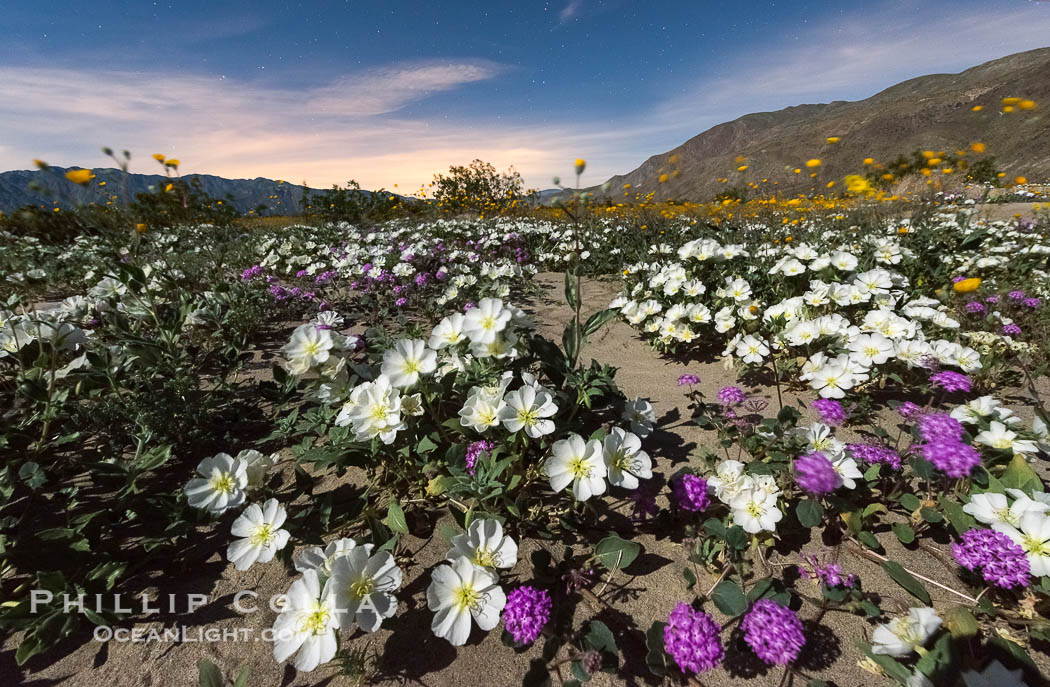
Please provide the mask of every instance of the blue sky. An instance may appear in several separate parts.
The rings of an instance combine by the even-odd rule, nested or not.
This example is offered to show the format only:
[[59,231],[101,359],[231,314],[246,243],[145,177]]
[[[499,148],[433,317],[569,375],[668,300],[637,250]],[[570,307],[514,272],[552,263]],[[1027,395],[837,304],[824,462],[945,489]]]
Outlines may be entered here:
[[0,15],[0,170],[29,168],[34,157],[59,165],[106,166],[100,146],[133,151],[133,171],[156,172],[150,153],[161,152],[182,160],[182,171],[237,177],[261,176],[325,186],[354,178],[364,186],[412,190],[449,166],[480,157],[502,168],[514,164],[531,186],[548,187],[552,175],[570,176],[573,158],[588,159],[587,184],[627,171],[713,125],[746,114],[810,102],[863,98],[904,79],[935,72],[957,71],[997,57],[1050,44],[1050,3],[1032,0],[827,2],[745,2],[578,0],[499,2],[268,2],[97,0],[91,3],[11,0]]

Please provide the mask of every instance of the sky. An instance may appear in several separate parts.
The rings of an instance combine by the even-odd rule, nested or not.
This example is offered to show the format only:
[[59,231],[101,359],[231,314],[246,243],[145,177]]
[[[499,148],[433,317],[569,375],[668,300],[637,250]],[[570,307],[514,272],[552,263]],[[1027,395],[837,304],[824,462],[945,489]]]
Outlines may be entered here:
[[354,179],[364,187],[412,192],[449,167],[481,158],[503,169],[513,165],[530,187],[549,188],[553,176],[571,177],[575,158],[588,160],[584,184],[601,183],[719,123],[747,114],[806,103],[861,99],[908,78],[932,73],[960,71],[988,60],[1050,44],[1050,0],[935,0],[711,2],[696,0],[564,0],[381,2],[322,0],[295,2],[96,0],[90,3],[43,0],[8,0],[0,16],[0,170],[29,169],[36,158],[61,166],[110,167],[101,147],[132,151],[132,172],[158,173],[153,152],[180,159],[182,173],[207,173],[233,178],[265,177],[324,187]]

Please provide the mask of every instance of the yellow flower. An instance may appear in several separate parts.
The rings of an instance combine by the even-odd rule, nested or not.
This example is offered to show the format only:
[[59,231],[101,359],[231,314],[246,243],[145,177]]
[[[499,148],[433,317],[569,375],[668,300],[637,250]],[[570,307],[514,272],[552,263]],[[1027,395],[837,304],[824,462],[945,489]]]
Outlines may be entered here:
[[166,158],[163,154],[157,153],[152,155],[153,159],[154,159],[160,162],[164,162]]
[[65,177],[72,182],[81,185],[85,185],[96,176],[90,172],[92,171],[85,169],[78,169],[76,170],[70,170],[65,173]]
[[792,171],[796,174],[798,174],[801,172],[801,168],[796,168]]
[[1026,177],[1022,176],[1017,176],[1014,180],[1016,184],[1025,184],[1028,182],[1027,181]]
[[177,168],[180,163],[179,159],[169,159],[164,162],[165,166],[170,167]]
[[955,282],[953,285],[953,290],[958,293],[969,293],[978,289],[982,281],[981,278],[974,277]]
[[581,158],[576,159],[574,164],[575,172],[578,175],[582,174],[584,170],[586,165],[586,161]]
[[972,151],[978,153],[984,153],[986,150],[986,144],[982,142],[975,142],[970,145]]
[[805,166],[809,168],[815,168],[821,166],[821,160],[816,158],[805,161]]
[[840,141],[840,137],[836,136],[830,136],[832,137],[827,137],[826,142],[830,144],[836,143]]
[[737,168],[737,171],[742,172],[748,169],[748,166],[746,165],[742,165]]
[[1033,100],[1029,100],[1021,100],[1018,104],[1018,108],[1022,110],[1030,110],[1034,108],[1036,104]]
[[38,159],[34,159],[33,161],[36,167],[40,169],[47,169],[49,165],[45,161]]
[[1003,107],[1002,111],[1006,113],[1008,113],[1013,112],[1014,108],[1014,106],[1008,105]]
[[1006,97],[1008,98],[1003,98],[1001,102],[1005,106],[1011,106],[1019,104],[1021,102],[1021,98],[1015,97]]
[[660,183],[665,183],[668,179],[668,175],[666,174],[661,174],[658,179],[659,184]]
[[859,175],[848,175],[844,178],[849,192],[859,194],[868,194],[874,191],[867,179]]
[[874,159],[870,157],[863,159],[863,164],[866,165],[870,165],[874,163]]
[[146,233],[147,229],[147,225],[144,223],[137,223],[135,226],[136,231],[139,233]]
[[972,111],[977,112],[982,110],[983,108],[984,107],[980,105],[976,105],[972,107]]
[[165,192],[170,192],[174,189],[173,184],[169,183],[165,186]]

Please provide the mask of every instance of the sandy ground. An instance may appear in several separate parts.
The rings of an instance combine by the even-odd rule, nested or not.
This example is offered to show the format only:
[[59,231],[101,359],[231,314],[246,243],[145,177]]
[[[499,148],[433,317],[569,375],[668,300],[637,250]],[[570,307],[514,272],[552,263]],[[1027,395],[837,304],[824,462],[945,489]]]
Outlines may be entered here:
[[[151,643],[103,643],[82,637],[29,664],[22,679],[12,659],[16,641],[9,638],[0,654],[0,685],[111,687],[129,685],[197,685],[197,659],[207,656],[231,676],[243,666],[251,667],[250,685],[298,686],[351,684],[330,664],[306,675],[273,661],[270,644],[260,639],[260,633],[271,626],[276,614],[263,606],[267,597],[285,592],[293,576],[278,564],[261,565],[241,574],[226,564],[219,550],[201,566],[172,560],[167,581],[158,585],[161,592],[206,594],[210,603],[192,613],[162,614],[133,627],[186,627],[191,639],[204,630],[238,632],[238,637],[215,642]],[[537,646],[519,654],[501,644],[499,629],[485,635],[475,629],[468,645],[457,650],[432,635],[425,597],[429,569],[443,558],[448,546],[438,533],[428,539],[405,537],[405,543],[414,558],[400,561],[405,574],[397,616],[374,635],[354,634],[342,646],[369,647],[378,654],[376,684],[453,685],[492,687],[519,685],[531,659],[541,655]],[[710,397],[719,387],[735,381],[733,373],[714,360],[676,361],[660,357],[626,324],[614,321],[589,341],[583,355],[618,367],[617,382],[628,397],[643,396],[651,399],[659,419],[658,431],[643,445],[655,459],[657,483],[687,464],[700,466],[698,449],[714,444],[714,435],[683,421],[688,415],[687,400],[675,380],[686,371],[701,376],[701,392]],[[633,534],[628,520],[618,517],[612,527],[643,545],[644,555],[613,580],[626,590],[611,601],[611,611],[579,603],[574,613],[577,628],[591,617],[600,617],[611,626],[632,667],[614,676],[599,675],[591,685],[662,685],[644,666],[644,637],[625,620],[644,631],[653,621],[663,620],[679,601],[692,599],[681,574],[687,565],[680,534]],[[859,669],[855,641],[870,636],[872,625],[859,617],[829,612],[819,626],[807,626],[808,644],[799,666],[810,675],[843,687],[890,684]],[[782,673],[731,647],[725,665],[703,677],[706,686],[780,685]],[[528,308],[544,334],[558,339],[570,313],[561,298],[562,275],[544,274],[537,280],[550,288],[550,297],[538,299]],[[960,588],[952,573],[926,553],[907,550],[890,534],[880,537],[890,556],[909,568],[943,584]],[[874,563],[845,552],[840,561],[846,571],[860,574],[866,590],[911,605],[910,597]],[[601,309],[616,295],[617,283],[588,280],[582,289],[586,312]],[[530,556],[540,544],[523,542],[510,586],[531,580]],[[258,592],[260,611],[243,615],[233,610],[233,595],[244,589]],[[936,605],[943,610],[959,599],[948,592],[927,584]],[[826,548],[814,532],[803,550],[818,553]],[[787,567],[797,560],[774,552],[768,563]],[[801,593],[817,595],[816,585],[804,579],[795,584]],[[705,591],[715,582],[715,575],[703,574],[698,586]],[[773,389],[752,389],[775,404]],[[813,618],[815,608],[803,606],[803,619]],[[332,480],[322,490],[340,487],[340,481]],[[803,411],[804,421],[814,420],[811,412]],[[561,550],[546,544],[556,556]],[[789,394],[784,403],[796,402]]]

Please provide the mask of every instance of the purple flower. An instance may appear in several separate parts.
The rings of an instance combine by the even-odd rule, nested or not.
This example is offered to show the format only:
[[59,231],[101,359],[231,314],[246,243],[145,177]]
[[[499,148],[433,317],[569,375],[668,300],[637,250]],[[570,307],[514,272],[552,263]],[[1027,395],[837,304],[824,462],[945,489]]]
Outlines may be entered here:
[[855,575],[851,574],[843,575],[840,567],[837,563],[830,563],[826,565],[821,565],[818,560],[817,556],[813,554],[809,554],[800,556],[813,568],[811,570],[803,566],[799,566],[800,572],[805,575],[814,579],[818,579],[829,588],[833,588],[841,586],[846,587],[852,587],[855,582]]
[[1041,304],[1041,299],[1033,297],[1031,298],[1027,298],[1023,301],[1025,306],[1031,308],[1038,308]]
[[796,614],[788,608],[768,599],[763,599],[754,603],[751,609],[743,619],[740,626],[746,642],[759,657],[768,663],[786,665],[796,660],[805,642],[802,623]]
[[962,392],[967,393],[972,390],[972,383],[969,377],[963,374],[952,371],[941,371],[930,376],[929,379],[932,383],[948,392]]
[[723,406],[729,406],[741,404],[745,401],[747,397],[744,391],[738,387],[734,386],[727,386],[720,389],[717,393],[717,399]]
[[961,423],[945,413],[927,413],[920,416],[918,422],[920,434],[925,441],[950,440],[959,441],[962,437],[964,429]]
[[466,451],[465,460],[468,472],[473,476],[475,473],[475,464],[478,457],[481,453],[491,451],[496,445],[492,442],[484,440],[480,440],[469,444]]
[[990,304],[994,304],[999,303],[1000,299],[998,296],[990,296],[985,299],[985,302]]
[[1021,301],[1025,299],[1026,295],[1023,291],[1019,290],[1010,291],[1007,295],[1009,299],[1015,301]]
[[896,450],[884,445],[872,443],[858,443],[856,444],[848,444],[847,449],[853,457],[858,459],[868,464],[886,464],[895,470],[900,470],[902,465],[902,459],[900,455]]
[[402,307],[406,305],[408,301],[406,297],[400,297],[395,300],[395,305],[399,307]]
[[530,644],[537,639],[550,618],[552,606],[552,600],[547,592],[530,586],[522,586],[508,593],[503,613],[503,619],[506,628],[518,645],[525,645]]
[[965,309],[968,313],[975,314],[983,314],[986,310],[985,306],[981,303],[977,301],[972,301],[966,304]]
[[986,581],[999,587],[1008,589],[1019,586],[1027,586],[1030,580],[1030,565],[1024,550],[1003,533],[988,529],[972,529],[962,534],[960,542],[952,545],[953,556],[960,566],[972,571],[983,568],[982,575]]
[[263,269],[260,265],[255,265],[246,269],[242,272],[241,277],[242,281],[248,281],[261,274]]
[[465,303],[463,308],[465,313],[466,312],[476,307],[474,303],[470,301],[469,301]]
[[1006,335],[1014,335],[1012,336],[1020,335],[1022,332],[1021,328],[1015,324],[1007,324],[1002,327],[1002,333]]
[[708,492],[708,485],[706,480],[693,474],[685,473],[675,480],[672,486],[672,492],[679,507],[687,511],[698,512],[704,511],[710,505],[710,496]]
[[693,385],[700,383],[700,379],[697,375],[691,374],[683,374],[678,378],[677,383],[678,386]]
[[921,412],[922,408],[916,404],[910,401],[906,401],[897,407],[896,412],[903,418],[907,420],[911,419]]
[[833,465],[822,452],[815,452],[797,457],[793,464],[795,479],[799,487],[810,494],[819,495],[832,492],[842,485],[842,479],[835,470]]
[[952,283],[957,283],[965,280],[966,278],[965,276],[961,275],[956,275],[951,278]]
[[719,638],[721,629],[711,616],[701,611],[696,610],[686,603],[680,602],[669,615],[667,624],[664,630],[664,641],[665,649],[682,671],[687,674],[702,673],[712,669],[720,663],[724,657],[724,651]]
[[953,439],[939,439],[921,445],[920,449],[924,458],[949,477],[958,478],[968,476],[972,471],[974,467],[981,463],[981,458],[979,452],[969,445]]
[[819,414],[822,422],[828,425],[834,426],[841,425],[848,417],[847,413],[839,401],[832,399],[822,399],[824,398],[813,401],[812,406]]

